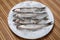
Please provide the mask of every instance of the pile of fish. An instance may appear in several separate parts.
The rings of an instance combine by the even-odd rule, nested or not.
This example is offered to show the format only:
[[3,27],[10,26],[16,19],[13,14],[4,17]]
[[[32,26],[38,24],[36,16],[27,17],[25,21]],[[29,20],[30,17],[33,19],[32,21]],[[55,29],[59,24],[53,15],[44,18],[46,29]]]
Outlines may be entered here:
[[[17,28],[19,29],[23,28],[21,29],[32,29],[30,30],[41,28],[45,26],[51,25],[52,24],[51,20],[50,22],[46,22],[50,19],[48,19],[48,15],[46,11],[45,12],[45,7],[40,8],[36,7],[23,7],[21,8],[17,8],[12,10],[14,13],[13,17],[13,21]],[[43,21],[44,21],[44,22],[43,23]]]

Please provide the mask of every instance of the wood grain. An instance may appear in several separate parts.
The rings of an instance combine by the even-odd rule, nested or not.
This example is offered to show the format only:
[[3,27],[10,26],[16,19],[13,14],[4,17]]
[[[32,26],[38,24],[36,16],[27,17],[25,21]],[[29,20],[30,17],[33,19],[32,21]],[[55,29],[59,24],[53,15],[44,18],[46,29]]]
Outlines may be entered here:
[[[23,2],[25,0],[0,0],[0,40],[27,40],[29,39],[24,39],[20,37],[19,37],[12,32],[9,27],[7,22],[7,18],[10,10],[13,6],[20,2]],[[44,37],[43,38],[35,39],[38,40],[60,40],[60,0],[34,0],[40,2],[48,6],[51,10],[54,16],[55,22],[54,27],[50,33]]]

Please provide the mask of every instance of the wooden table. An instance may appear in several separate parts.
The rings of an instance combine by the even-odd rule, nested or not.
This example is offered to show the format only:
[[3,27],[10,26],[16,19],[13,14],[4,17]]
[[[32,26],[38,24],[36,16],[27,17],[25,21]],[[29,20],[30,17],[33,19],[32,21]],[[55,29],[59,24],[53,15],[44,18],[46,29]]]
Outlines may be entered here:
[[[28,39],[24,39],[20,37],[19,37],[12,32],[9,27],[7,22],[7,18],[10,10],[14,5],[20,2],[25,1],[23,0],[0,0],[0,40],[26,40]],[[38,40],[60,40],[60,0],[37,0],[37,1],[42,3],[46,5],[50,8],[53,13],[55,19],[55,23],[54,27],[50,33],[44,37],[39,39],[35,39]]]

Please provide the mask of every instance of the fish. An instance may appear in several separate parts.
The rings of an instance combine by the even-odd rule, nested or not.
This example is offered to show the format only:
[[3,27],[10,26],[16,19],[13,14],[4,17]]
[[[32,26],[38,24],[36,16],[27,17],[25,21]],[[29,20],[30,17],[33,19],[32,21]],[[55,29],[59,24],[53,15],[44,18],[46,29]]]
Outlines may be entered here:
[[45,7],[40,8],[34,7],[32,8],[28,7],[30,8],[24,7],[22,8],[17,8],[12,10],[13,12],[22,13],[20,12],[24,12],[28,13],[26,12],[30,13],[31,11],[31,13],[37,11],[44,11],[45,9]]
[[[36,23],[34,26],[34,24],[22,25],[16,26],[21,29],[22,28],[23,29],[34,30],[41,29],[42,28],[53,24],[52,21],[47,23],[41,24],[36,25]],[[29,27],[28,28],[28,26],[29,26]]]
[[37,14],[33,13],[28,13],[22,14],[24,13],[20,14],[14,14],[13,17],[27,17],[25,18],[30,17],[35,17],[39,18],[43,17],[48,16],[46,12],[42,12],[44,13],[35,13]]

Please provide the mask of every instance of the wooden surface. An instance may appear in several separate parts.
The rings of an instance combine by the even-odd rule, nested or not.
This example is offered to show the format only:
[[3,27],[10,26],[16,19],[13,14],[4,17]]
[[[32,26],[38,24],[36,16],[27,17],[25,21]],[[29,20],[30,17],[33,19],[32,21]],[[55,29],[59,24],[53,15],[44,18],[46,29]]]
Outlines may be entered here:
[[[11,8],[16,4],[25,0],[0,0],[0,40],[26,40],[28,39],[24,39],[20,37],[19,37],[12,32],[9,28],[7,21],[7,17]],[[42,3],[46,5],[50,8],[53,13],[55,20],[55,24],[53,29],[49,34],[42,38],[36,39],[37,40],[60,40],[60,0],[37,0],[37,1]]]

